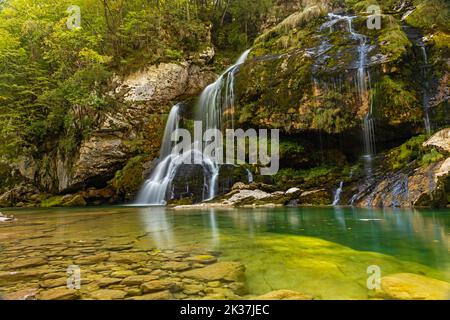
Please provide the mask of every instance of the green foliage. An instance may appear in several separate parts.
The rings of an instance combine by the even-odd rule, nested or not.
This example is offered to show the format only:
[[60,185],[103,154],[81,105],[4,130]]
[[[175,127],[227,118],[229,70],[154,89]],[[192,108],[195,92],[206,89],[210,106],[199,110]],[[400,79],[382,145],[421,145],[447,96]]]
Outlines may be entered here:
[[144,156],[136,156],[128,161],[128,162],[123,169],[116,172],[115,176],[110,183],[112,187],[116,192],[116,194],[124,199],[129,200],[133,197],[143,183],[143,179],[142,174],[143,169],[142,164],[144,160]]
[[421,165],[428,165],[439,161],[443,159],[444,159],[444,155],[439,152],[434,148],[432,148],[431,151],[430,151],[422,156],[421,161],[420,160]]
[[423,143],[426,141],[427,137],[426,135],[420,135],[410,139],[400,146],[390,151],[387,157],[388,162],[392,169],[401,169],[407,167],[412,161],[417,161],[419,165],[424,166],[428,165],[441,160],[446,157],[435,148],[430,149],[423,147]]
[[415,1],[417,6],[416,10],[406,18],[406,22],[411,25],[420,28],[427,30],[437,29],[446,32],[450,32],[450,3],[446,0],[429,0],[425,1]]

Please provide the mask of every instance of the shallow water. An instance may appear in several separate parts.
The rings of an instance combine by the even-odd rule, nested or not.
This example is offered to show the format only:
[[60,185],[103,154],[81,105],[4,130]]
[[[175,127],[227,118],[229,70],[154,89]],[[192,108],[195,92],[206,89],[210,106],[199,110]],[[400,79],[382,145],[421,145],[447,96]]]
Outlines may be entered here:
[[[313,208],[173,210],[157,207],[146,208],[132,207],[109,207],[104,208],[14,210],[3,210],[7,215],[14,214],[18,221],[0,224],[0,250],[17,250],[16,257],[45,255],[54,246],[76,241],[101,241],[126,243],[129,238],[135,249],[155,249],[190,250],[194,248],[220,252],[220,260],[242,262],[246,268],[246,284],[251,295],[263,294],[276,289],[290,289],[325,299],[368,299],[372,292],[366,286],[368,275],[367,268],[372,265],[380,266],[382,276],[397,273],[414,273],[450,282],[450,263],[449,246],[450,210],[371,210],[348,208]],[[0,252],[0,271],[7,270],[9,265],[14,259]]]

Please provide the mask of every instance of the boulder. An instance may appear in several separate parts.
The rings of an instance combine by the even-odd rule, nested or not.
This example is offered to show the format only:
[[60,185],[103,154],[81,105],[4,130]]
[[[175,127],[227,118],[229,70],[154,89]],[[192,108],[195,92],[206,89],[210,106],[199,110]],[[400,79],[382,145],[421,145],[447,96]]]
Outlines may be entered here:
[[423,144],[424,147],[428,147],[433,146],[438,148],[447,152],[450,152],[450,128],[446,128],[442,130],[441,130],[436,133],[426,141]]
[[302,193],[301,194],[298,198],[299,204],[304,205],[326,205],[331,204],[332,200],[331,194],[326,190],[324,189],[317,189],[319,190],[306,191]]
[[386,299],[405,300],[450,300],[450,283],[420,275],[408,273],[402,273],[400,274],[395,274],[384,277],[381,280],[381,289],[378,293],[378,295]]

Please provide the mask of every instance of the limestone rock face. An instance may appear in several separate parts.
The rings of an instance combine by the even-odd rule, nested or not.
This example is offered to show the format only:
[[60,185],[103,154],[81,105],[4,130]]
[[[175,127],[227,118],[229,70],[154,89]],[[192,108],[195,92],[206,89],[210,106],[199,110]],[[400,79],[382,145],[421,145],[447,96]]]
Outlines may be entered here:
[[372,185],[367,185],[356,195],[354,204],[361,207],[413,207],[428,206],[432,205],[437,206],[445,206],[448,202],[448,181],[450,174],[450,157],[445,160],[439,161],[424,167],[418,168],[409,174],[404,172],[397,172],[389,173]]
[[87,141],[83,142],[79,152],[79,156],[74,165],[71,185],[82,183],[86,183],[90,180],[99,179],[103,180],[112,178],[113,173],[125,163],[127,159],[127,149],[124,145],[122,139],[112,136],[93,136]]
[[423,144],[424,148],[426,146],[435,146],[439,148],[448,152],[450,152],[450,128],[446,128],[446,129],[441,130],[435,134]]
[[384,277],[381,280],[381,290],[379,293],[380,296],[387,299],[404,300],[446,300],[450,299],[450,284],[447,282],[415,274],[404,273],[400,274],[395,274]]

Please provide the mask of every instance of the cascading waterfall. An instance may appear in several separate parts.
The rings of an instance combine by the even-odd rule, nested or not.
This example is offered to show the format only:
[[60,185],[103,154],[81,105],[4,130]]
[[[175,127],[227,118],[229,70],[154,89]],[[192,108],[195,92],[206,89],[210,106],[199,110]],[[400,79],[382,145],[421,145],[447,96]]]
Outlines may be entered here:
[[353,39],[359,41],[358,50],[358,59],[356,79],[356,88],[361,101],[362,106],[367,106],[367,113],[364,118],[362,128],[363,126],[364,157],[369,164],[373,155],[376,152],[375,147],[375,138],[374,121],[372,117],[373,107],[372,100],[370,97],[370,73],[367,67],[367,57],[369,49],[369,45],[367,43],[367,37],[354,31],[353,26],[353,21],[357,16],[349,16],[339,15],[332,13],[327,14],[331,20],[322,25],[321,29],[328,28],[332,31],[335,24],[341,21],[346,21],[347,25],[348,31]]
[[[136,203],[140,205],[164,205],[172,182],[179,170],[181,165],[188,159],[202,159],[201,165],[203,169],[204,179],[204,189],[203,200],[213,199],[216,195],[218,185],[219,167],[215,160],[205,156],[202,151],[203,141],[195,141],[192,145],[191,149],[181,154],[171,153],[175,143],[172,140],[172,133],[180,127],[180,104],[173,106],[167,122],[160,152],[160,161],[157,166],[153,171],[149,179],[145,182],[138,195]],[[243,64],[247,58],[251,50],[247,50],[241,56],[234,65],[229,68],[213,83],[204,89],[200,97],[196,120],[202,121],[203,126],[203,130],[213,129],[224,130],[226,125],[223,118],[225,114],[230,125],[233,129],[234,125],[233,119],[235,98],[234,91],[235,74],[241,64]]]
[[180,116],[180,105],[178,104],[173,106],[170,112],[166,125],[160,151],[160,162],[153,171],[149,179],[145,183],[143,187],[140,191],[136,200],[137,204],[144,204],[161,205],[165,203],[165,199],[168,187],[171,180],[171,175],[173,160],[172,150],[173,144],[171,137],[173,132],[179,128]]
[[421,40],[419,43],[423,59],[422,74],[422,75],[424,79],[424,84],[422,96],[422,100],[424,112],[424,122],[425,130],[430,137],[431,133],[431,124],[429,115],[430,101],[428,93],[429,88],[428,75],[429,77],[428,71],[429,67],[428,62],[428,57],[425,45]]
[[[200,97],[199,103],[197,107],[197,119],[202,121],[204,131],[214,129],[222,131],[225,130],[227,125],[231,128],[234,128],[234,118],[235,96],[234,91],[235,75],[240,66],[245,62],[251,50],[250,48],[240,56],[236,63],[227,69],[216,81],[205,88]],[[214,198],[217,194],[219,171],[219,165],[213,161],[211,177],[206,182],[206,188],[209,192],[207,200]],[[202,141],[196,141],[197,148],[202,145]]]
[[254,182],[254,178],[252,172],[248,169],[246,169],[247,175],[247,177],[248,183],[252,183]]
[[336,191],[336,192],[334,196],[334,200],[332,204],[334,206],[338,205],[340,201],[341,196],[343,189],[344,183],[345,182],[341,181],[339,187]]

